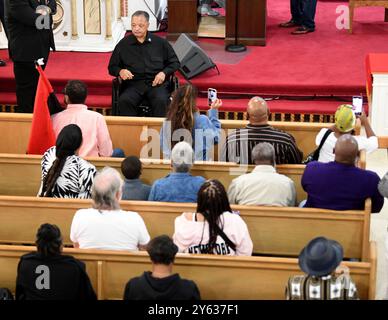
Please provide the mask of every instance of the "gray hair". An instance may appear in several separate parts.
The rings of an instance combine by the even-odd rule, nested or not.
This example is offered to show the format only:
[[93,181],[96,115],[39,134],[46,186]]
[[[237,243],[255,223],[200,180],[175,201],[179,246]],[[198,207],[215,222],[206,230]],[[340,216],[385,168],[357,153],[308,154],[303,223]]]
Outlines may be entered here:
[[184,173],[189,171],[193,164],[194,160],[194,153],[192,148],[190,144],[184,141],[177,143],[172,150],[171,154],[171,158],[173,169],[174,167],[175,172],[180,172]]
[[252,152],[252,159],[253,163],[258,162],[270,162],[274,164],[276,163],[275,158],[275,150],[273,146],[269,143],[267,142],[257,144],[253,149]]
[[150,17],[148,13],[148,12],[140,10],[139,10],[135,12],[134,12],[131,17],[132,20],[133,17],[144,16],[148,23],[150,18]]
[[101,210],[116,210],[120,209],[118,201],[116,197],[117,193],[121,192],[123,181],[119,173],[114,169],[110,167],[106,167],[99,171],[94,179],[92,190],[92,198],[94,203],[93,208]]

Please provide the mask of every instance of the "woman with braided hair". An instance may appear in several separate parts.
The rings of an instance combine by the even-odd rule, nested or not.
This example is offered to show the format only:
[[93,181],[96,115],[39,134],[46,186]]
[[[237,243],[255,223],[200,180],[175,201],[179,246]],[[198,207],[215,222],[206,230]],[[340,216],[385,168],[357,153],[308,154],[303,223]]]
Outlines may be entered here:
[[253,246],[246,223],[242,219],[239,215],[233,212],[230,206],[225,188],[218,180],[207,180],[201,187],[198,193],[197,209],[197,213],[184,213],[175,219],[174,243],[178,246],[180,252],[191,253],[199,253],[229,255],[237,255],[248,256],[252,255]]
[[39,193],[39,197],[72,198],[91,198],[91,188],[96,171],[96,168],[91,164],[78,156],[78,151],[82,143],[82,131],[76,124],[71,124],[64,127],[59,134],[56,141],[56,146],[52,147],[45,152],[41,161],[42,177],[42,182]]
[[221,124],[218,118],[218,108],[222,105],[222,101],[218,99],[212,103],[208,112],[208,116],[200,114],[196,104],[197,92],[196,88],[189,84],[180,87],[173,93],[172,100],[170,104],[166,119],[162,126],[160,134],[160,143],[165,159],[170,159],[171,151],[175,144],[183,140],[189,143],[195,151],[195,160],[207,160],[211,159],[210,152],[214,145],[218,143],[220,132]]

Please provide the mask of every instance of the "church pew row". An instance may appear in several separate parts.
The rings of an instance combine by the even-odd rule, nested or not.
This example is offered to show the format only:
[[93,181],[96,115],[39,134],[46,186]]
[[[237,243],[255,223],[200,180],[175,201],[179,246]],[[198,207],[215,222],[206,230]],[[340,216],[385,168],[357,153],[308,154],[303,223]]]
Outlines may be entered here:
[[[286,282],[290,276],[302,273],[298,266],[298,260],[294,258],[262,257],[234,257],[178,254],[175,263],[174,272],[178,273],[183,277],[195,281],[201,293],[202,299],[207,300],[251,299],[262,300],[270,299],[275,300],[283,300]],[[152,270],[148,255],[144,252],[127,253],[123,252],[73,249],[64,249],[64,254],[71,255],[85,262],[88,274],[99,299],[122,299],[125,286],[128,280],[143,273],[143,271]],[[355,281],[361,299],[368,299],[373,300],[375,296],[376,268],[376,243],[370,242],[370,255],[366,262],[344,262],[350,269],[351,278]],[[9,287],[14,293],[17,270],[17,265],[21,255],[33,251],[34,247],[20,246],[0,246],[0,264],[2,268],[0,275],[0,282],[3,287]]]
[[[232,210],[237,210],[247,225],[254,245],[254,252],[258,254],[284,256],[297,256],[308,241],[317,236],[324,236],[338,241],[344,246],[344,257],[359,259],[363,261],[368,257],[368,246],[370,230],[370,223],[371,201],[367,199],[364,211],[336,211],[308,208],[294,208],[243,206],[232,206]],[[79,208],[91,208],[91,200],[56,199],[46,198],[6,196],[0,196],[0,243],[7,244],[34,244],[37,228],[44,223],[49,223],[58,225],[62,231],[65,244],[71,245],[70,234],[71,223],[75,213]],[[157,236],[162,234],[173,235],[175,218],[184,212],[195,212],[197,204],[183,203],[172,203],[137,201],[121,201],[121,209],[138,212],[144,220],[151,237]]]
[[[154,129],[153,133],[158,133],[164,118],[121,117],[105,116],[114,147],[123,149],[126,155],[136,155],[140,157],[142,148],[151,140],[148,136],[147,129]],[[2,135],[0,142],[0,153],[9,153],[24,154],[26,153],[31,124],[32,115],[28,114],[6,113],[0,113],[0,131]],[[306,156],[316,149],[315,138],[319,131],[323,128],[330,126],[328,123],[308,123],[286,122],[269,122],[276,128],[281,129],[291,134],[295,137],[298,146]],[[246,127],[247,121],[240,120],[221,120],[222,128],[227,131],[233,129]],[[159,145],[159,138],[154,135],[152,139],[156,140],[157,145]],[[224,143],[221,138],[220,147]],[[218,154],[217,147],[214,154]],[[141,142],[142,132],[144,136]]]
[[[12,154],[0,154],[0,195],[12,195],[33,196],[37,195],[40,186],[41,172],[41,156]],[[202,176],[208,179],[219,179],[227,189],[233,179],[242,174],[252,170],[254,166],[244,166],[240,167],[234,163],[204,162],[193,165],[192,174],[196,176]],[[151,185],[155,180],[167,176],[171,171],[171,165],[169,161],[161,160],[151,161],[153,160],[142,159],[143,165],[143,170],[141,178],[144,182]],[[286,175],[294,181],[297,192],[297,197],[298,201],[305,199],[306,195],[301,185],[301,178],[305,165],[279,165],[277,168],[278,172]],[[122,159],[114,158],[87,158],[99,169],[108,166],[115,168],[121,173],[121,165]]]

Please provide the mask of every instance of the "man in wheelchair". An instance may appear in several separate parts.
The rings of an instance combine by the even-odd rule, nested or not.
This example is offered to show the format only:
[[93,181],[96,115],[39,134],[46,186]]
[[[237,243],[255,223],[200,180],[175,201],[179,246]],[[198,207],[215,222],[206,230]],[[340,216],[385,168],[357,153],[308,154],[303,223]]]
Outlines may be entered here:
[[171,45],[166,40],[148,32],[149,22],[149,13],[142,11],[136,11],[131,18],[132,34],[122,39],[116,46],[113,52],[108,66],[109,74],[115,77],[121,82],[118,99],[118,108],[117,113],[121,116],[138,116],[141,111],[139,107],[146,98],[151,108],[150,116],[159,117],[165,117],[171,91],[169,78],[180,66],[179,61]]

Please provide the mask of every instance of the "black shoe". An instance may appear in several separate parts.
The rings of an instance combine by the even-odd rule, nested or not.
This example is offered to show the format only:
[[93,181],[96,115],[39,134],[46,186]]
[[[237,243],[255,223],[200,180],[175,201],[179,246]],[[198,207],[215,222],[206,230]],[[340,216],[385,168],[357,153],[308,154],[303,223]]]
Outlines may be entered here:
[[299,27],[295,30],[291,32],[291,34],[296,35],[306,34],[312,32],[316,31],[315,30],[314,28],[308,28],[304,26],[300,26],[302,27]]
[[279,27],[286,28],[288,28],[300,26],[301,25],[292,20],[290,20],[290,21],[282,23],[279,24]]
[[2,67],[6,66],[6,62],[5,61],[0,59],[0,67]]

